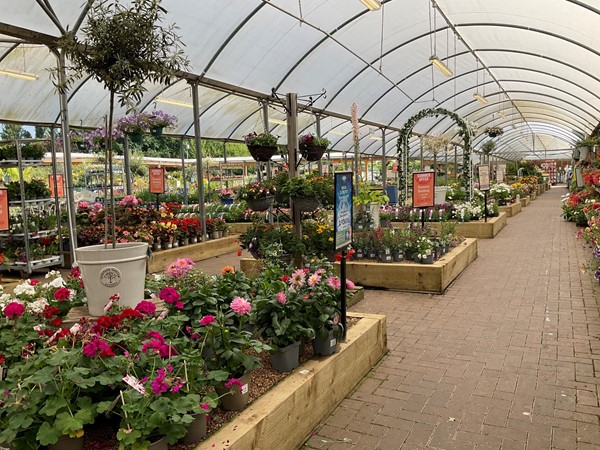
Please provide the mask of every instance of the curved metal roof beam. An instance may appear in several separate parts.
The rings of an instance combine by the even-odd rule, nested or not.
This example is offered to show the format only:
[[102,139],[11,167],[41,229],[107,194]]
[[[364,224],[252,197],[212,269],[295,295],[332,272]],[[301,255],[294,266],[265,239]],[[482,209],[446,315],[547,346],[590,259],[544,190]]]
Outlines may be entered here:
[[8,48],[6,52],[1,55],[0,56],[0,62],[1,62],[12,53],[12,51],[18,48],[20,44],[21,43],[16,43]]

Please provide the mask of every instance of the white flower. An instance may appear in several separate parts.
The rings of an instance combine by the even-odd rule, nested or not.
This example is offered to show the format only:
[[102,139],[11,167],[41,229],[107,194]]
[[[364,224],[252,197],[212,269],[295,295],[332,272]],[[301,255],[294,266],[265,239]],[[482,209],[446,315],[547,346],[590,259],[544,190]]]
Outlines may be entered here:
[[46,279],[53,277],[61,277],[61,273],[59,271],[53,270],[51,271],[49,271],[45,276]]
[[27,304],[26,307],[29,312],[35,314],[41,314],[44,310],[47,305],[48,307],[48,302],[45,298],[41,297],[34,301]]
[[60,288],[65,286],[64,280],[59,276],[50,282],[43,285],[43,287],[47,287]]
[[28,280],[25,282],[20,284],[15,287],[13,292],[15,296],[26,295],[33,296],[36,292],[34,286],[30,285]]
[[9,303],[13,300],[13,297],[9,294],[5,293],[1,295],[0,296],[0,309],[2,309]]

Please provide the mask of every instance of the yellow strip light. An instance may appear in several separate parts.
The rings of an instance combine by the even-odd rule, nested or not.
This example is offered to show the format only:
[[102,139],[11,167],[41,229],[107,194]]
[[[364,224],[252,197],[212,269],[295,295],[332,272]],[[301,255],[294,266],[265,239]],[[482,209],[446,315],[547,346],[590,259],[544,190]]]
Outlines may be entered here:
[[435,55],[430,56],[430,61],[434,67],[435,67],[443,74],[448,77],[451,77],[453,74],[449,67],[448,67]]
[[189,108],[193,108],[193,104],[180,101],[163,98],[162,97],[158,97],[154,100],[158,103],[160,103],[167,104],[177,106]]
[[381,7],[382,6],[380,1],[378,0],[360,0],[368,9],[372,11],[375,10],[379,10]]
[[0,75],[5,75],[11,77],[33,81],[38,80],[38,75],[30,73],[8,69],[0,69]]
[[479,94],[480,93],[476,93],[472,95],[474,96],[473,97],[482,104],[488,104],[488,100],[484,97]]

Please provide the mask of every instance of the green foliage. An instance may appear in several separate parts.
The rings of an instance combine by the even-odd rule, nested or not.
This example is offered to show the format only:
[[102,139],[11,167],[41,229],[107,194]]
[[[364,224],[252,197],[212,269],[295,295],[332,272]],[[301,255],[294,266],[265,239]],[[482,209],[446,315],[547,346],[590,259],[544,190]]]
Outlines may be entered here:
[[2,131],[0,131],[0,139],[4,140],[19,139],[27,139],[32,137],[30,132],[26,130],[23,126],[14,124],[3,124],[2,127]]
[[580,147],[593,147],[597,145],[600,145],[600,137],[596,137],[590,136],[590,137],[583,139],[580,140],[575,143],[575,147],[579,148]]

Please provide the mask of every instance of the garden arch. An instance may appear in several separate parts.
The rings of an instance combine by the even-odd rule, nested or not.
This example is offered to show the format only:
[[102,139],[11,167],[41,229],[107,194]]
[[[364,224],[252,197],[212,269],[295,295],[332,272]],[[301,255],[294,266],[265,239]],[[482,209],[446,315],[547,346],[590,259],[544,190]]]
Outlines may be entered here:
[[442,115],[446,116],[452,119],[459,127],[458,135],[463,138],[463,165],[461,175],[461,183],[467,192],[470,200],[472,192],[471,149],[472,131],[464,119],[454,112],[441,108],[429,108],[421,111],[408,119],[400,131],[399,137],[397,142],[398,180],[400,190],[399,201],[401,204],[405,202],[407,196],[408,184],[407,174],[408,170],[409,144],[409,140],[414,126],[422,119]]

